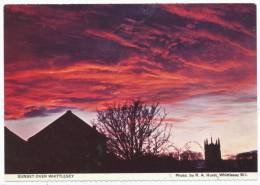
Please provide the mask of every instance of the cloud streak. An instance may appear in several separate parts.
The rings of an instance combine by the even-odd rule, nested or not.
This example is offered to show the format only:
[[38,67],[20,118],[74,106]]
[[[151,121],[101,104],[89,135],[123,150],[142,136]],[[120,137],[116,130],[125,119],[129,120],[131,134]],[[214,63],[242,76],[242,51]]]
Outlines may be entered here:
[[[5,6],[5,119],[18,119],[31,116],[35,113],[47,112],[56,107],[71,107],[91,111],[103,107],[107,103],[118,101],[123,101],[135,98],[140,98],[148,102],[158,101],[164,104],[174,104],[194,97],[217,92],[228,97],[235,93],[241,93],[241,98],[233,101],[239,103],[245,103],[255,101],[256,71],[256,57],[255,6],[250,4],[238,5],[167,5],[113,5],[56,6],[48,5],[41,6],[13,5]],[[35,107],[28,113],[28,107]],[[242,92],[249,89],[244,97]],[[18,35],[16,29],[20,30]]]

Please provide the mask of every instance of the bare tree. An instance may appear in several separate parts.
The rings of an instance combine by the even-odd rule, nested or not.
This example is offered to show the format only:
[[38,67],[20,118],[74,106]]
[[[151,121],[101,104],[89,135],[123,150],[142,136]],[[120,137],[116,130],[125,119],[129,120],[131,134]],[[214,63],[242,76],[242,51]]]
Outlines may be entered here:
[[118,157],[122,159],[133,159],[142,155],[149,154],[157,155],[165,151],[169,144],[169,139],[171,135],[171,127],[168,122],[165,122],[166,114],[165,110],[162,110],[158,103],[156,103],[149,105],[137,100],[128,103],[126,102],[122,104],[113,104],[107,105],[107,108],[105,110],[97,111],[97,119],[94,123],[97,127],[97,129],[108,137],[107,145],[110,152]]

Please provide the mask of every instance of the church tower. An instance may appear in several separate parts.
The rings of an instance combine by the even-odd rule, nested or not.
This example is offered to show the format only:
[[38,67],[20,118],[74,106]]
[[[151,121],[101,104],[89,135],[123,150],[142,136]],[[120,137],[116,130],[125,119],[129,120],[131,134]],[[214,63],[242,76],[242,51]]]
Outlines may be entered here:
[[206,163],[206,164],[210,166],[215,165],[213,166],[217,165],[218,162],[221,161],[221,155],[220,142],[219,138],[214,142],[213,143],[212,136],[210,142],[209,142],[207,138],[204,142],[205,159]]

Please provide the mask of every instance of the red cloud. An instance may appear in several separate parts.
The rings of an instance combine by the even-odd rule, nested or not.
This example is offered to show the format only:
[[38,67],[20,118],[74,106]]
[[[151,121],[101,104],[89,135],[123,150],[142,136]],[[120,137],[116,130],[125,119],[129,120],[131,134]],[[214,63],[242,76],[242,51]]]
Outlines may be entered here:
[[113,41],[118,43],[124,46],[135,48],[139,48],[138,46],[131,43],[131,41],[129,41],[113,33],[97,30],[85,30],[85,34],[87,35],[94,36],[106,39],[107,40]]
[[[239,30],[240,31],[251,36],[255,36],[256,35],[252,31],[248,31],[245,27],[238,23],[233,21],[233,22],[225,20],[226,19],[222,18],[228,10],[224,8],[229,6],[228,5],[224,6],[219,5],[218,9],[213,8],[217,5],[213,5],[203,6],[199,4],[189,5],[182,4],[178,5],[169,5],[165,4],[160,6],[162,7],[162,8],[171,13],[184,17],[198,21],[208,22],[219,25],[228,29],[231,29],[235,31]],[[230,5],[235,7],[237,5]],[[241,7],[244,9],[247,7]]]
[[[141,98],[148,102],[153,101],[159,101],[162,103],[173,103],[198,94],[204,94],[213,91],[221,90],[228,92],[246,88],[248,84],[255,83],[244,79],[239,83],[226,81],[225,76],[217,78],[204,78],[188,76],[180,71],[176,73],[164,71],[156,64],[152,67],[139,68],[136,58],[134,57],[122,62],[121,65],[112,66],[97,64],[87,64],[82,61],[77,65],[67,67],[61,69],[31,70],[19,72],[6,76],[6,104],[11,106],[6,106],[6,111],[11,113],[5,118],[22,117],[22,112],[15,112],[16,107],[31,106],[43,106],[48,107],[57,106],[78,107],[84,109],[94,110],[103,106],[107,103],[117,101],[123,101],[134,98]],[[210,70],[220,72],[223,70],[235,67],[239,68],[241,66],[232,61],[219,66],[213,67],[189,62],[185,62],[188,68],[193,67],[198,71],[205,70]],[[87,97],[91,99],[102,98],[102,101],[82,102],[81,103],[70,101],[66,101],[71,97]],[[188,87],[197,84],[204,84],[207,88],[197,88],[190,91]],[[174,94],[174,90],[182,89],[179,94]],[[116,87],[111,91],[108,90],[112,84]],[[139,69],[146,71],[139,73],[134,72]],[[37,81],[31,83],[32,79]],[[185,72],[185,65],[183,69]],[[27,90],[23,93],[21,92]]]
[[[12,15],[13,13],[26,14],[26,19],[21,19],[17,28],[6,23],[5,54],[5,80],[5,119],[23,118],[28,107],[44,107],[48,109],[55,107],[72,107],[89,110],[104,108],[106,103],[117,102],[139,98],[147,102],[159,102],[163,104],[172,104],[195,96],[219,92],[223,95],[227,95],[247,89],[251,89],[250,94],[255,96],[256,76],[256,55],[254,34],[241,24],[221,19],[225,13],[224,9],[217,11],[205,5],[202,9],[197,6],[193,7],[182,5],[162,5],[161,7],[171,13],[188,18],[191,25],[197,22],[209,22],[229,30],[237,29],[241,35],[247,34],[249,36],[232,38],[222,30],[213,32],[206,27],[201,27],[197,29],[189,28],[185,25],[166,22],[169,17],[151,17],[146,21],[138,21],[136,17],[122,17],[118,27],[109,26],[109,22],[102,14],[108,14],[109,19],[118,19],[118,15],[108,12],[95,10],[87,14],[92,18],[81,17],[87,13],[51,8],[47,6],[43,8],[35,6],[7,6],[7,12]],[[110,47],[111,42],[117,43],[117,48],[112,51],[103,49],[103,43]],[[43,28],[36,34],[34,29],[40,25],[47,25],[49,29],[47,33]],[[13,22],[14,17],[7,16],[7,23]],[[98,28],[96,24],[105,25],[110,28]],[[17,33],[17,29],[26,25],[22,32]],[[244,98],[243,101],[252,101],[252,98]],[[85,24],[81,23],[83,18],[86,19]],[[242,13],[248,14],[245,8]],[[66,16],[68,19],[60,20]],[[28,17],[33,18],[27,22]],[[179,121],[173,119],[168,121]]]

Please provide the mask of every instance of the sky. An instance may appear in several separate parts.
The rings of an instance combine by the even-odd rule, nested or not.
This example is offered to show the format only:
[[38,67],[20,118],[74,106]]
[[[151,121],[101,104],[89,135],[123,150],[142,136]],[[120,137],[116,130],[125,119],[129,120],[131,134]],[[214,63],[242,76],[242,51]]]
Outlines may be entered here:
[[[166,121],[173,126],[171,140],[177,147],[182,148],[185,143],[191,141],[202,144],[205,138],[220,138],[222,154],[223,158],[239,153],[256,149],[256,12],[256,6],[251,4],[147,4],[145,5],[6,5],[4,9],[4,36],[5,126],[14,132],[25,140],[38,132],[69,109],[88,123],[96,116],[95,111],[106,108],[106,104],[139,99],[148,103],[159,102],[162,108],[166,109],[168,116]],[[199,147],[193,143],[192,148]]]

